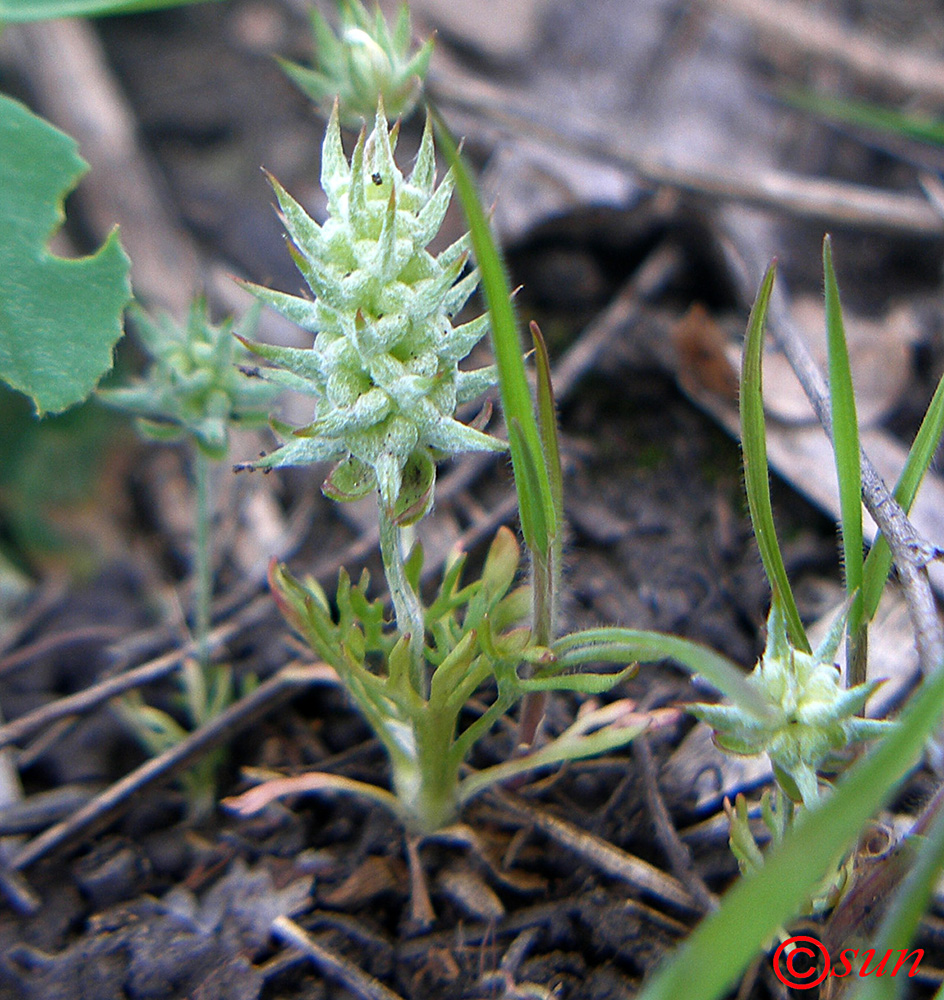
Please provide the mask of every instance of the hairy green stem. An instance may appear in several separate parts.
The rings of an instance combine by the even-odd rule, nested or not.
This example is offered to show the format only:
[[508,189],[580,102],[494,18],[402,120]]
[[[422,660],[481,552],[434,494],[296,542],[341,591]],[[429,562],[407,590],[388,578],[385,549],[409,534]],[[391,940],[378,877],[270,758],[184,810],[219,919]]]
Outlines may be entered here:
[[211,476],[210,459],[197,447],[193,447],[193,452],[196,499],[194,566],[194,628],[200,666],[206,672],[209,665],[209,636],[211,624],[211,606],[213,582],[210,538],[212,511],[210,482]]
[[424,651],[425,629],[423,610],[418,596],[407,578],[401,544],[401,528],[391,520],[381,503],[379,507],[379,530],[382,561],[396,616],[398,629],[401,635],[410,635],[410,651],[411,661],[410,678],[413,689],[425,699],[429,696],[429,685],[424,666]]

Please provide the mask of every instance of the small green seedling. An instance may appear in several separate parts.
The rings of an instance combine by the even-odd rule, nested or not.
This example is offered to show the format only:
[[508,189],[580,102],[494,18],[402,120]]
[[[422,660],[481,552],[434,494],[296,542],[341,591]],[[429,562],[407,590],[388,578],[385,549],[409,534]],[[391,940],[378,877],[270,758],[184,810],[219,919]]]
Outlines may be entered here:
[[[354,586],[342,572],[334,609],[315,580],[297,581],[282,567],[273,566],[269,579],[285,617],[335,671],[389,754],[394,792],[322,773],[269,781],[230,804],[250,813],[275,797],[303,792],[355,792],[387,805],[411,829],[427,834],[452,821],[468,798],[490,785],[543,766],[611,750],[632,740],[643,724],[622,701],[588,712],[546,746],[538,740],[546,693],[557,690],[602,694],[629,674],[638,660],[676,659],[764,717],[770,708],[731,662],[706,648],[676,637],[636,630],[604,628],[558,637],[556,624],[563,515],[562,477],[549,363],[540,332],[534,327],[538,401],[531,401],[505,270],[472,181],[447,130],[440,125],[440,139],[451,169],[437,188],[433,132],[428,119],[414,169],[404,178],[393,159],[399,127],[389,128],[381,96],[370,136],[362,129],[350,161],[344,155],[337,102],[329,120],[322,158],[322,182],[328,198],[328,218],[319,226],[273,181],[294,258],[315,298],[311,300],[250,285],[256,295],[315,336],[309,350],[245,343],[270,362],[265,378],[316,397],[314,420],[301,428],[273,425],[283,442],[275,452],[245,467],[268,469],[321,461],[337,461],[322,490],[338,501],[377,495],[382,561],[396,615],[395,628],[384,623],[382,607],[367,598],[367,579]],[[508,434],[522,527],[530,558],[531,587],[512,589],[520,556],[512,536],[503,531],[495,538],[481,579],[460,585],[461,560],[448,569],[438,596],[427,606],[419,597],[421,552],[405,550],[403,528],[423,518],[433,502],[436,461],[464,450],[504,450],[504,443],[454,419],[458,402],[471,401],[497,377]],[[473,747],[517,702],[522,702],[516,755],[502,764],[465,776],[465,761]],[[470,232],[434,258],[427,249],[445,215],[455,183],[471,226]],[[491,326],[496,367],[467,372],[458,366]],[[453,319],[482,279],[488,314],[457,326]],[[462,727],[472,695],[486,702],[484,713]],[[603,662],[624,668],[608,675],[580,672],[589,664]],[[479,268],[462,276],[472,250]]]
[[336,35],[318,10],[312,6],[310,14],[314,45],[314,68],[308,68],[283,59],[278,60],[283,69],[302,91],[327,115],[336,99],[339,103],[340,119],[345,126],[356,127],[373,117],[380,95],[391,118],[407,118],[415,107],[420,96],[432,53],[433,39],[428,39],[418,51],[412,52],[411,17],[407,3],[402,3],[393,31],[389,28],[378,4],[372,19],[361,0],[338,0],[339,30]]
[[[890,569],[889,545],[879,537],[867,559],[862,559],[861,467],[854,395],[829,238],[823,252],[830,382],[830,411],[839,490],[847,600],[822,644],[812,652],[798,614],[775,533],[770,502],[763,408],[761,364],[764,326],[775,273],[769,269],[751,315],[744,350],[741,386],[742,442],[749,507],[762,558],[773,592],[765,653],[747,681],[766,703],[763,717],[735,697],[733,705],[693,705],[692,712],[714,728],[716,744],[730,753],[747,755],[768,754],[777,784],[761,801],[761,818],[771,837],[770,856],[777,856],[796,842],[790,833],[795,823],[814,806],[822,813],[825,800],[823,770],[838,771],[848,748],[898,727],[892,722],[862,718],[866,702],[881,681],[864,681],[868,623],[874,615]],[[918,432],[894,495],[907,511],[944,430],[943,379]],[[821,914],[837,904],[852,887],[854,847],[841,848],[837,838],[833,862],[818,876],[806,880],[805,912]],[[742,872],[764,880],[767,862],[750,827],[745,800],[741,796],[728,808],[731,847]],[[847,629],[847,679],[844,687],[839,668],[833,663]]]
[[[205,301],[194,301],[186,325],[181,327],[165,314],[154,321],[140,309],[135,310],[136,326],[151,363],[144,376],[128,386],[98,390],[102,402],[135,415],[137,428],[144,437],[164,442],[184,440],[189,446],[195,488],[194,579],[195,601],[194,630],[199,662],[184,662],[180,708],[191,731],[220,713],[235,697],[230,668],[210,662],[209,641],[213,584],[211,549],[212,498],[212,465],[227,456],[231,426],[263,426],[279,388],[242,372],[234,363],[247,355],[236,337],[248,334],[255,324],[257,310],[251,311],[234,331],[232,320],[216,326],[210,322]],[[178,743],[187,731],[169,714],[146,704],[138,694],[124,700],[124,714],[148,750],[155,755]],[[216,774],[221,756],[219,751],[202,759],[183,779],[191,816],[204,815],[213,807]]]
[[[640,1000],[671,1000],[683,994],[693,1000],[714,1000],[727,994],[759,950],[767,946],[798,913],[822,912],[837,903],[829,924],[828,944],[835,945],[840,913],[844,929],[887,899],[891,904],[869,944],[878,954],[905,946],[915,932],[944,852],[944,821],[928,812],[930,834],[897,846],[894,857],[912,856],[915,867],[902,885],[854,882],[850,877],[856,838],[878,807],[887,802],[940,722],[944,697],[944,668],[926,678],[895,726],[856,717],[857,706],[871,686],[850,681],[844,691],[831,660],[841,639],[841,628],[862,593],[858,648],[867,649],[864,631],[877,608],[892,562],[886,539],[878,537],[861,569],[861,590],[846,583],[849,595],[827,641],[813,654],[795,606],[776,538],[769,494],[761,378],[762,338],[775,274],[771,266],[761,286],[748,325],[741,384],[742,439],[748,500],[755,533],[773,593],[766,657],[774,669],[764,669],[764,659],[749,680],[754,693],[761,693],[770,714],[761,722],[738,694],[729,695],[732,706],[701,706],[699,714],[718,727],[718,743],[734,752],[772,752],[778,784],[761,802],[761,818],[771,835],[768,850],[761,852],[750,825],[745,800],[740,796],[728,810],[731,848],[745,877],[728,892],[718,910],[706,919],[645,987]],[[855,563],[858,512],[849,485],[860,481],[858,436],[835,277],[828,237],[824,249],[833,429],[846,443],[836,460],[841,492],[848,495],[841,508],[845,558]],[[895,499],[908,512],[944,431],[944,379],[940,381],[894,490]],[[888,728],[877,747],[840,774],[829,794],[823,794],[818,767],[830,757],[830,746],[876,735],[876,725]],[[873,977],[858,982],[854,1000],[900,996],[907,977]],[[780,691],[786,695],[779,705],[768,704]],[[874,877],[889,875],[876,866]]]
[[[367,600],[367,578],[354,587],[343,572],[337,595],[337,621],[323,592],[312,579],[300,584],[281,567],[271,569],[272,588],[288,620],[335,670],[389,753],[395,795],[365,786],[362,791],[392,808],[411,827],[428,833],[451,821],[473,793],[524,771],[625,744],[642,725],[624,706],[584,717],[550,746],[463,779],[460,772],[473,745],[527,692],[557,688],[597,692],[607,689],[628,673],[563,675],[556,656],[528,627],[530,600],[527,590],[512,589],[519,562],[518,546],[507,530],[496,536],[481,578],[461,587],[462,557],[449,568],[438,597],[425,608],[419,597],[420,549],[405,554],[402,529],[423,517],[433,502],[436,461],[465,450],[505,450],[504,443],[455,419],[455,406],[479,395],[496,380],[494,369],[462,370],[458,364],[487,332],[487,315],[456,326],[452,320],[475,289],[477,273],[461,276],[470,254],[465,236],[434,258],[426,248],[441,226],[452,192],[451,174],[436,187],[432,127],[428,121],[413,172],[405,179],[393,160],[397,134],[389,132],[382,101],[378,104],[373,133],[362,131],[349,163],[344,156],[336,107],[329,122],[324,146],[322,178],[328,197],[329,219],[320,227],[276,184],[275,188],[296,261],[316,298],[312,301],[252,286],[258,296],[316,335],[311,350],[248,344],[272,365],[262,373],[272,381],[316,396],[316,418],[303,428],[276,427],[286,443],[251,466],[264,469],[329,460],[338,462],[322,488],[338,501],[377,495],[383,564],[396,614],[396,628],[385,626],[381,604]],[[459,722],[469,698],[489,683],[497,691],[485,713],[461,730]]]
[[695,705],[690,710],[712,727],[716,744],[728,753],[751,756],[767,753],[779,784],[792,801],[813,807],[821,796],[818,772],[831,757],[856,742],[879,737],[891,724],[886,721],[863,719],[858,715],[880,682],[872,682],[844,690],[835,658],[845,632],[848,608],[839,614],[821,645],[811,654],[791,645],[779,599],[774,599],[768,619],[766,650],[748,681],[761,696],[767,709],[763,714],[740,705]]

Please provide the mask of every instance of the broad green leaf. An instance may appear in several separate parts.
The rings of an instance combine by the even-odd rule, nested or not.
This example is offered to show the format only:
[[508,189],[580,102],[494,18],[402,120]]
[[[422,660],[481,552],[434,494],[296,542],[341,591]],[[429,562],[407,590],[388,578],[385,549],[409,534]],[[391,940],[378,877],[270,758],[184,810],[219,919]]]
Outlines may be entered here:
[[765,321],[775,276],[775,264],[766,273],[749,318],[742,364],[740,400],[741,434],[746,491],[752,524],[765,571],[775,596],[781,599],[789,636],[794,646],[805,652],[812,652],[803,626],[787,576],[774,524],[770,493],[762,383],[762,358]]
[[[944,376],[939,383],[908,455],[905,465],[894,491],[894,497],[906,512],[910,511],[914,498],[944,433]],[[875,541],[865,562],[863,589],[863,616],[866,621],[871,620],[877,609],[892,563],[891,553],[886,539],[880,535]]]
[[199,0],[0,0],[0,22],[18,22],[33,21],[71,17],[93,17],[103,15],[133,13],[166,8],[201,1]]
[[859,594],[853,602],[849,617],[849,636],[856,637],[862,617],[863,550],[860,452],[857,416],[852,377],[838,288],[833,265],[830,237],[826,236],[823,245],[823,257],[830,399],[833,445],[840,497],[841,529],[847,595]]
[[54,256],[45,245],[63,219],[63,199],[87,168],[78,155],[74,141],[9,98],[0,96],[0,378],[32,398],[38,413],[59,412],[88,397],[103,374],[111,368],[113,347],[122,334],[122,313],[131,296],[128,260],[114,231],[95,255],[71,261]]
[[726,894],[719,909],[706,918],[641,993],[638,1000],[713,1000],[724,995],[779,927],[790,921],[839,855],[847,849],[870,816],[889,798],[900,780],[914,764],[928,735],[939,725],[944,704],[944,669],[938,669],[924,683],[901,716],[901,723],[877,747],[842,778],[832,795],[821,805],[802,816],[781,844],[769,850],[760,873],[743,878]]

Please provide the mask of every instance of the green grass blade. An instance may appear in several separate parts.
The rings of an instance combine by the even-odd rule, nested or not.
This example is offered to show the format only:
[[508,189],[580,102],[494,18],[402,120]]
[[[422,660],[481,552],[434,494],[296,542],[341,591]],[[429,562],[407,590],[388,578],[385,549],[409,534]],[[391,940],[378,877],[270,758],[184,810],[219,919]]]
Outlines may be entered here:
[[844,570],[847,595],[857,594],[850,611],[848,628],[850,636],[856,637],[862,617],[863,549],[860,446],[854,390],[838,287],[834,271],[830,237],[826,236],[823,245],[823,258],[830,400],[833,434],[833,445],[839,489]]
[[551,376],[550,361],[546,343],[538,324],[533,321],[529,325],[535,350],[537,382],[537,397],[538,427],[547,466],[552,497],[557,513],[558,524],[563,522],[563,482],[556,407]]
[[[906,513],[910,510],[924,475],[929,467],[944,432],[944,376],[939,383],[910,450],[905,465],[894,490],[894,497]],[[863,577],[863,620],[868,621],[875,615],[893,561],[887,540],[880,535],[876,539],[865,562]]]
[[200,0],[0,0],[0,22],[22,22],[55,19],[66,17],[94,17],[104,15],[125,14],[155,10],[196,2]]
[[541,496],[540,467],[533,457],[532,451],[527,447],[520,421],[515,417],[508,422],[508,432],[510,449],[513,457],[517,454],[520,460],[515,467],[516,488],[519,496],[519,511],[526,540],[536,558],[542,565],[547,566],[546,554],[550,549],[549,534],[545,508],[540,502],[535,502],[535,498]]
[[[481,275],[481,286],[490,313],[492,343],[499,375],[500,391],[506,424],[509,428],[517,420],[521,433],[517,440],[509,433],[510,447],[525,541],[533,551],[549,563],[549,541],[560,533],[548,470],[543,451],[529,386],[527,381],[510,288],[502,258],[493,238],[487,217],[470,174],[457,147],[440,115],[432,108],[432,114],[437,126],[440,147],[453,172],[457,192],[464,209],[469,227],[476,261]],[[535,535],[536,513],[539,509],[547,530],[540,539]],[[528,465],[538,472],[536,478],[524,474],[526,453]]]
[[764,328],[775,276],[775,265],[772,264],[765,275],[749,318],[742,364],[740,400],[741,434],[746,491],[752,524],[765,571],[775,596],[779,597],[783,608],[789,636],[794,646],[809,653],[811,648],[803,626],[787,576],[775,529],[770,494],[762,384],[762,363]]
[[889,798],[900,779],[914,764],[928,735],[939,724],[944,700],[944,670],[937,670],[914,696],[896,728],[840,781],[833,794],[821,805],[805,814],[779,845],[767,853],[764,866],[757,874],[743,878],[726,894],[719,909],[706,918],[641,993],[638,1000],[715,1000],[726,993],[777,928],[793,918],[807,897],[843,850],[847,849],[870,816]]
[[907,113],[862,102],[852,101],[797,89],[784,91],[783,98],[794,107],[811,112],[829,120],[898,135],[935,145],[944,145],[944,121],[927,115]]

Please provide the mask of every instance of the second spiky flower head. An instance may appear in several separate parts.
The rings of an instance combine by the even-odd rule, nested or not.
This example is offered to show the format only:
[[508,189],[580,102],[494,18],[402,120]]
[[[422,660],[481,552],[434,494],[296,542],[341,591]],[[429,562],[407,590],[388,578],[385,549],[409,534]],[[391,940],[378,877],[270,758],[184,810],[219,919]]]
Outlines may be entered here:
[[343,151],[336,104],[323,144],[321,181],[328,200],[328,219],[320,226],[273,180],[294,259],[315,297],[313,301],[252,285],[255,295],[316,336],[310,350],[247,344],[275,366],[262,372],[275,381],[317,397],[315,421],[301,428],[276,427],[286,443],[253,467],[270,468],[341,459],[325,484],[325,492],[336,499],[355,499],[377,489],[389,516],[404,524],[422,517],[432,503],[435,460],[470,450],[504,450],[504,443],[453,418],[457,404],[474,399],[496,381],[493,368],[463,371],[457,365],[487,332],[487,314],[455,327],[452,321],[477,286],[476,272],[461,277],[469,256],[467,235],[434,257],[426,248],[439,231],[452,195],[451,174],[435,186],[435,156],[431,126],[428,121],[412,173],[405,179],[393,160],[399,128],[389,131],[381,100],[371,135],[362,130],[349,163]]
[[213,460],[222,460],[227,454],[229,429],[234,426],[262,427],[277,393],[275,387],[243,373],[235,364],[247,356],[234,336],[242,340],[254,329],[259,309],[250,310],[235,328],[231,319],[218,326],[211,323],[205,299],[197,297],[192,304],[185,326],[165,314],[152,319],[140,308],[133,309],[138,335],[152,362],[143,377],[128,385],[98,391],[98,397],[106,404],[135,414],[139,431],[149,438],[166,441],[189,438],[202,453]]
[[869,682],[844,690],[839,670],[833,662],[845,630],[849,606],[844,609],[817,650],[810,654],[792,646],[780,601],[775,597],[771,606],[766,647],[763,656],[747,680],[768,707],[764,714],[740,705],[692,704],[690,711],[713,728],[715,742],[725,751],[742,756],[767,753],[780,784],[792,799],[812,806],[819,797],[818,771],[835,751],[842,751],[853,743],[881,736],[893,723],[858,716],[880,682]]
[[355,127],[373,114],[379,94],[390,116],[406,118],[416,106],[428,68],[433,46],[432,37],[416,51],[411,53],[412,34],[409,7],[403,2],[392,32],[378,4],[372,18],[361,0],[338,0],[339,32],[335,34],[318,10],[312,7],[310,16],[314,39],[314,68],[310,69],[286,60],[279,60],[283,68],[293,81],[327,114],[336,98],[339,102],[342,124]]

